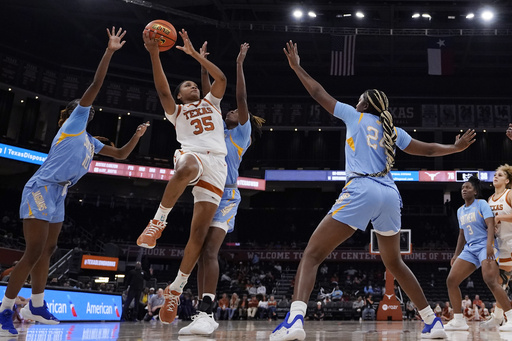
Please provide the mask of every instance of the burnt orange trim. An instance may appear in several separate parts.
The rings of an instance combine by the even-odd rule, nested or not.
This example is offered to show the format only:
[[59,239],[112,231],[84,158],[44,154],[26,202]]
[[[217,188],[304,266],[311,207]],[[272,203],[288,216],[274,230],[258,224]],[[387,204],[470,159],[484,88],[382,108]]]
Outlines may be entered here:
[[512,261],[512,258],[499,258],[499,261],[502,262],[508,262]]
[[[502,196],[508,192],[508,190],[505,191],[497,198],[496,199],[494,198],[495,194],[492,195],[492,200],[494,201],[498,201]],[[508,204],[508,201],[507,202]]]
[[211,184],[205,181],[201,180],[200,179],[196,185],[197,186],[201,187],[214,193],[220,197],[222,197],[223,193],[223,190],[214,186]]
[[209,101],[207,99],[203,99],[203,100],[211,105],[218,113],[222,115],[220,111]]
[[176,119],[177,119],[182,110],[182,105],[178,105],[177,107],[178,107],[176,115]]
[[508,194],[510,190],[509,188],[508,190],[506,190],[507,195],[506,196],[506,201],[509,206],[512,207],[512,205],[509,200]]

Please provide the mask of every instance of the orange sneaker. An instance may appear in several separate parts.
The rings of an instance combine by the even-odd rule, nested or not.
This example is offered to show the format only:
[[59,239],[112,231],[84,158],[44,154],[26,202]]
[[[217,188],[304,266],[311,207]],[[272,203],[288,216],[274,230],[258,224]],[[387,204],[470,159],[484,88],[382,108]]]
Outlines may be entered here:
[[137,245],[141,247],[148,248],[154,248],[156,245],[156,240],[161,237],[161,233],[165,228],[168,222],[163,222],[158,220],[152,219],[148,224],[142,234],[138,237],[137,241]]
[[170,289],[169,285],[164,291],[164,295],[165,301],[163,306],[159,312],[159,318],[162,323],[167,324],[172,323],[176,317],[178,311],[178,307],[180,303],[180,297],[181,293]]

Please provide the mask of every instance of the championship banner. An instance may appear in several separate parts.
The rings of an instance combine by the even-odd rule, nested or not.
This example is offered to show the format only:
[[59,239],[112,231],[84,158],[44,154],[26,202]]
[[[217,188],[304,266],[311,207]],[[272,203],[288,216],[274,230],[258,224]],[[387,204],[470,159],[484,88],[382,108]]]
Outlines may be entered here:
[[[61,321],[119,321],[122,314],[122,298],[120,294],[92,292],[50,289],[45,289],[45,300],[49,310],[55,317]],[[27,298],[31,297],[31,287],[23,287],[17,295]],[[6,285],[0,285],[0,294],[3,298],[6,289]]]

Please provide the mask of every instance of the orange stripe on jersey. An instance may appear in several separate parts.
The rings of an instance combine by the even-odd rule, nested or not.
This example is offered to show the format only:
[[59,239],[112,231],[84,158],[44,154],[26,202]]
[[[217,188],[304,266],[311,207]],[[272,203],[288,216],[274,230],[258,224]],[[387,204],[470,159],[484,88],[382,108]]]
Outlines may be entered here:
[[332,215],[333,215],[337,214],[340,210],[347,206],[350,202],[347,203],[334,211],[333,211]]
[[61,142],[67,137],[72,137],[81,135],[85,130],[81,131],[80,133],[76,134],[67,134],[62,132],[61,135],[56,143],[57,146],[60,142]]
[[198,186],[208,190],[216,194],[220,197],[222,197],[223,192],[224,191],[216,187],[209,183],[202,180],[199,180],[196,186]]
[[218,113],[222,115],[220,111],[209,101],[207,99],[203,99],[203,100],[211,105]]
[[512,258],[499,258],[499,261],[502,262],[508,262],[512,261]]
[[236,194],[235,190],[232,190],[232,195],[231,200],[234,200],[235,198],[235,192]]
[[509,206],[512,207],[512,205],[509,199],[508,193],[509,195],[510,190],[505,191],[507,192],[506,201]]
[[347,143],[352,150],[355,151],[355,149],[354,142],[352,137],[351,136],[348,140],[347,138]]
[[29,203],[27,203],[29,210],[29,217],[33,216],[33,212],[32,211]]
[[182,106],[180,105],[178,105],[177,108],[176,118],[178,117],[182,110]]
[[242,155],[243,151],[243,148],[239,146],[233,141],[232,136],[230,133],[230,140],[235,147],[237,148],[237,153],[240,160]]
[[346,184],[344,187],[345,188],[349,186],[353,180],[351,180],[347,183]]
[[361,112],[360,117],[358,121],[358,125],[359,124],[363,117],[364,113]]

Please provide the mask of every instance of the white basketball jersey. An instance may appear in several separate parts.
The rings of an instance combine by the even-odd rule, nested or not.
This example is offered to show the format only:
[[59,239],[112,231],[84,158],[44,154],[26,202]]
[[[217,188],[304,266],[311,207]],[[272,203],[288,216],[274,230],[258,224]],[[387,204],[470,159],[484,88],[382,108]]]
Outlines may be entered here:
[[227,151],[224,138],[224,128],[220,105],[221,100],[208,93],[204,98],[196,102],[185,104],[176,105],[176,111],[171,115],[164,113],[168,120],[175,126],[177,139],[184,151],[188,151],[202,153],[212,153],[227,156]]
[[[506,215],[512,213],[512,208],[511,203],[508,202],[507,197],[510,190],[508,188],[505,192],[498,197],[494,194],[489,198],[488,202],[495,216],[498,215]],[[512,222],[501,221],[497,226],[497,237],[505,242],[512,239]]]

